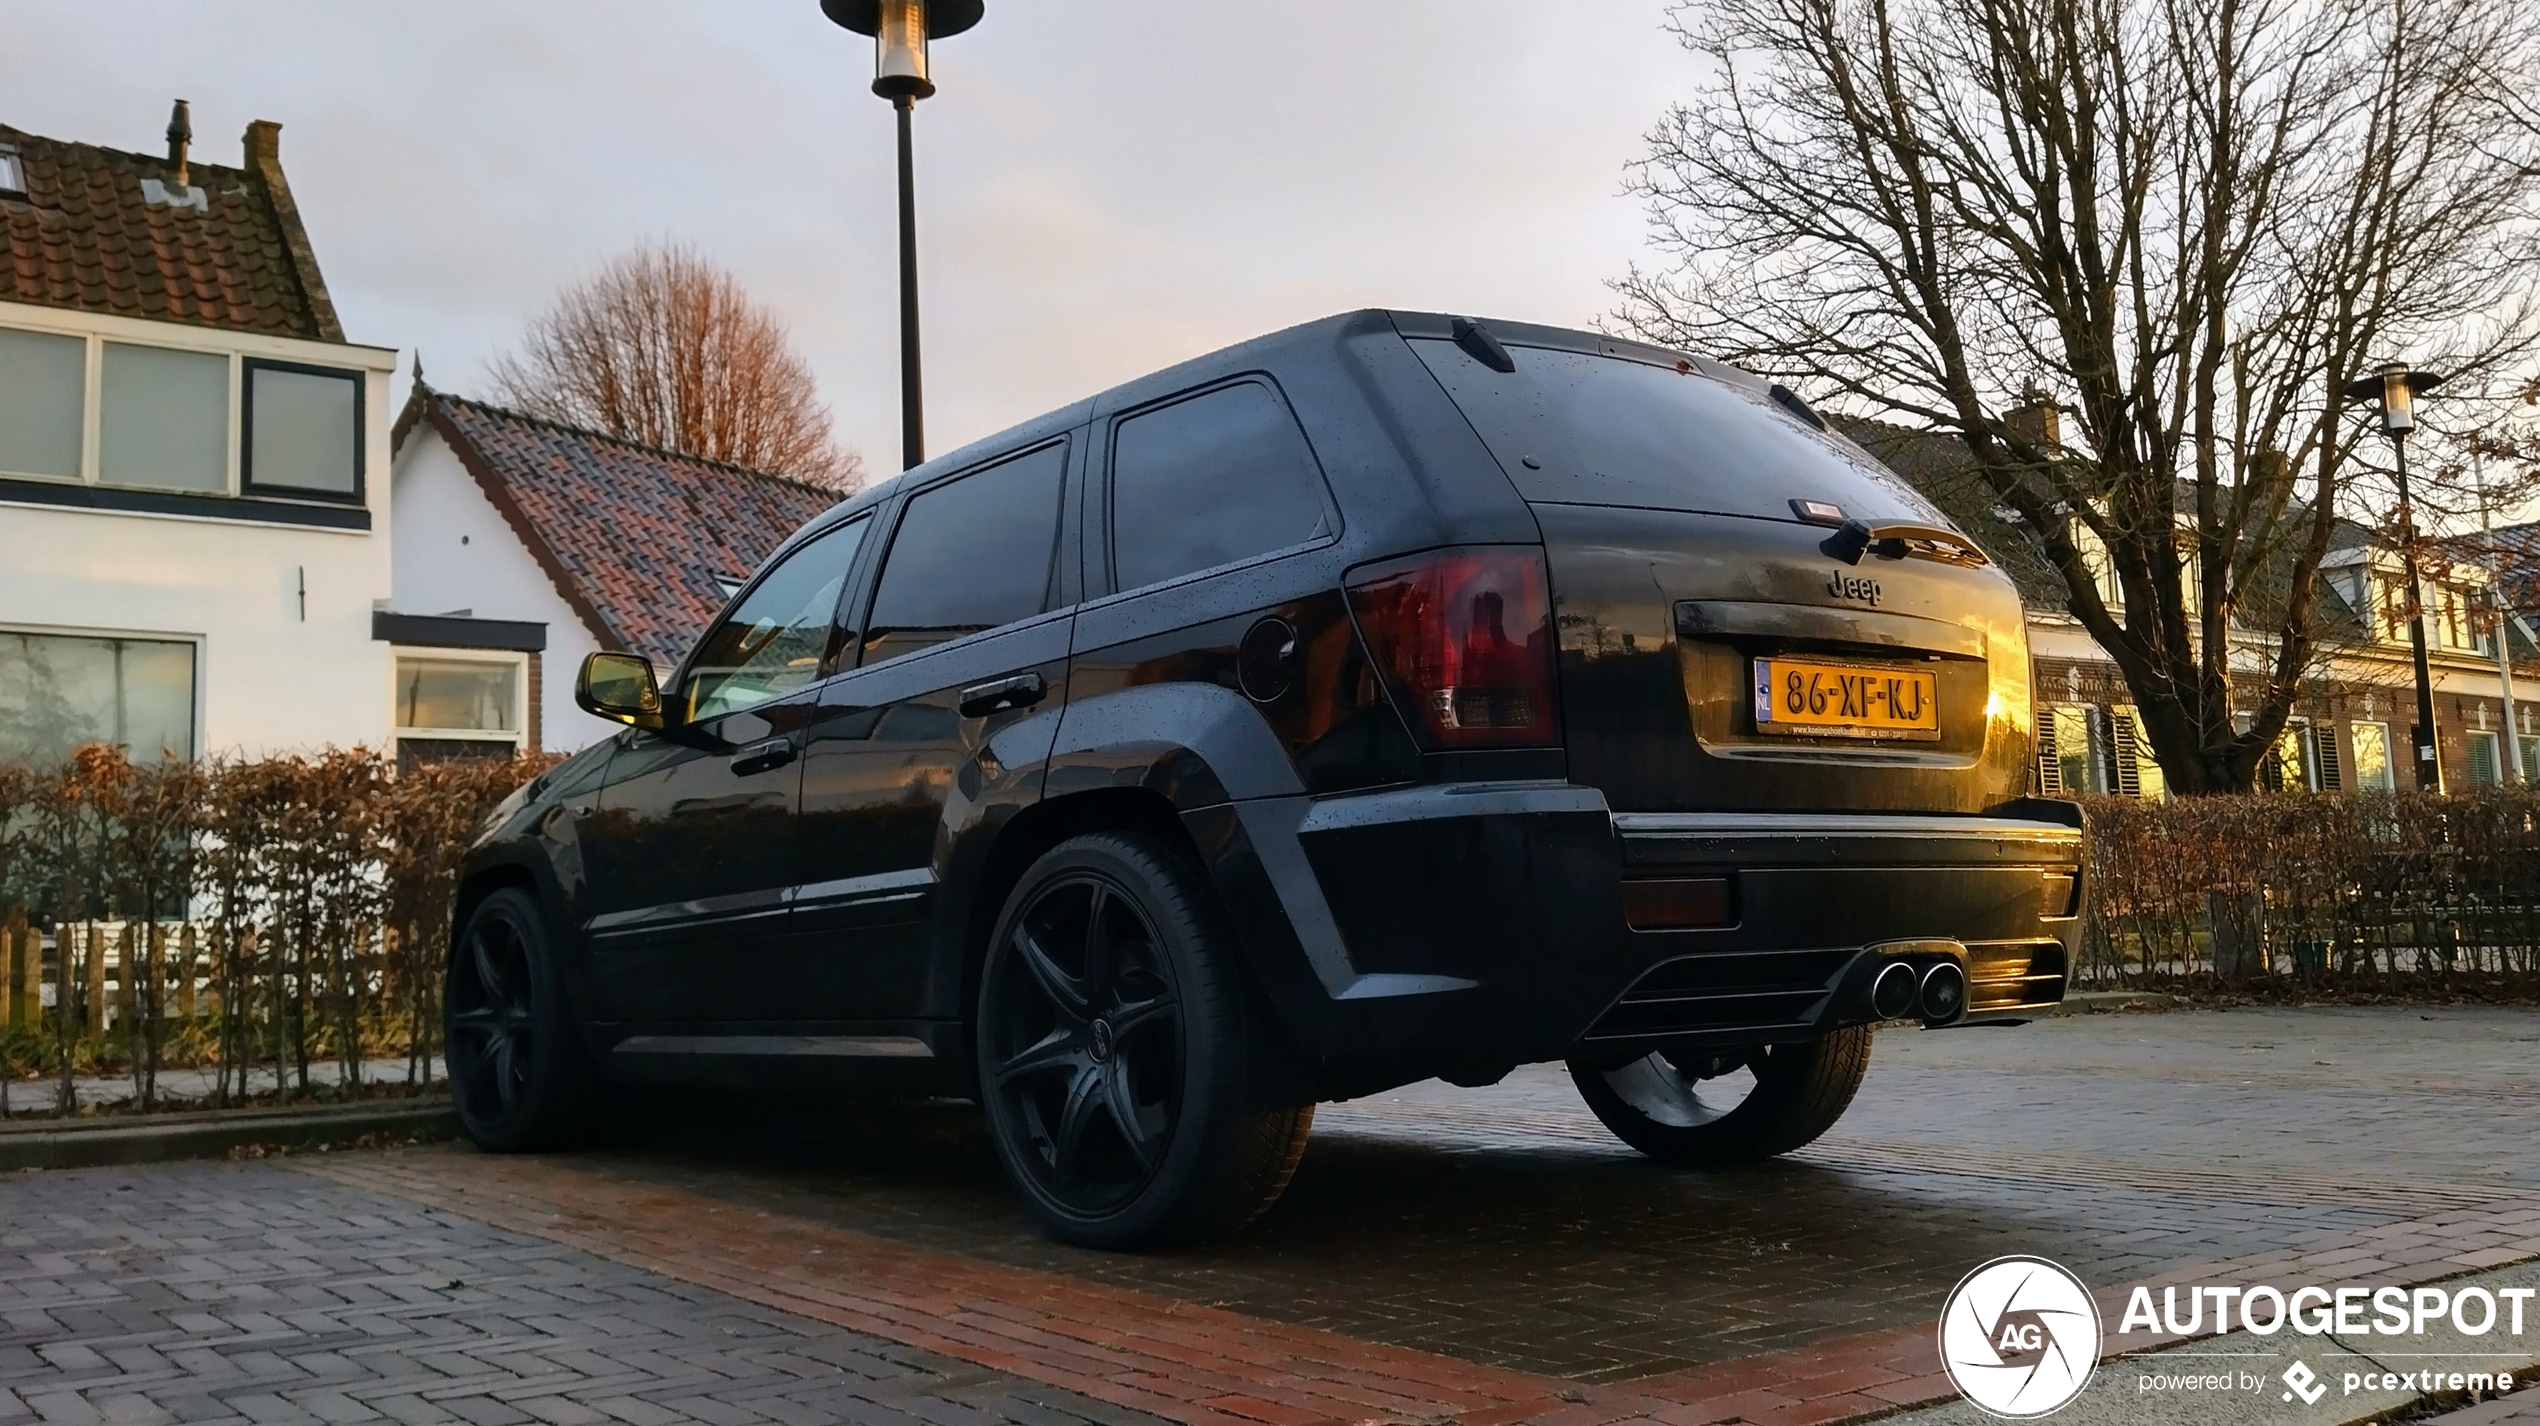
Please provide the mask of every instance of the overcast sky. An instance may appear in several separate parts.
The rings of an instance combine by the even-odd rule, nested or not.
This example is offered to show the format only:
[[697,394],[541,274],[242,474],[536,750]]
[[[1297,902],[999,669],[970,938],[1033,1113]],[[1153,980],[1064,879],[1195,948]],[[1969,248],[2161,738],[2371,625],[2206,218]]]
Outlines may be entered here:
[[[1692,79],[1692,62],[1661,29],[1665,0],[1400,0],[1269,4],[1208,0],[989,0],[987,20],[933,52],[939,95],[919,106],[917,137],[931,447],[942,451],[1144,371],[1283,325],[1362,305],[1410,306],[1584,325],[1611,306],[1605,285],[1641,251],[1643,215],[1621,187],[1642,135]],[[0,0],[0,122],[50,136],[155,153],[174,96],[192,100],[198,156],[233,165],[249,119],[282,122],[282,158],[350,338],[422,355],[434,385],[468,394],[551,294],[612,255],[652,239],[692,241],[786,317],[850,443],[880,472],[897,467],[897,349],[891,110],[869,92],[871,43],[827,24],[814,0],[436,0],[428,5]]]

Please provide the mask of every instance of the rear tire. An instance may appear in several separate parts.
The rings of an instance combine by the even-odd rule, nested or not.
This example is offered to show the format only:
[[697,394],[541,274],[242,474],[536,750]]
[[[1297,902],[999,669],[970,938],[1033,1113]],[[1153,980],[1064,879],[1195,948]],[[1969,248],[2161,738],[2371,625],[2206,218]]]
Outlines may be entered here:
[[1850,1103],[1866,1072],[1873,1032],[1868,1025],[1838,1029],[1813,1042],[1768,1046],[1752,1053],[1745,1062],[1754,1084],[1744,1098],[1730,1105],[1703,1091],[1705,1066],[1689,1056],[1672,1059],[1662,1051],[1607,1070],[1573,1059],[1568,1067],[1584,1101],[1613,1134],[1649,1157],[1674,1166],[1711,1169],[1732,1167],[1787,1153],[1812,1141],[1837,1122]]
[[1098,834],[1065,841],[1033,863],[1010,894],[990,941],[975,1023],[983,1102],[1001,1163],[1050,1235],[1088,1248],[1125,1249],[1191,1241],[1237,1229],[1267,1211],[1291,1178],[1310,1130],[1313,1106],[1261,1108],[1263,1018],[1196,870],[1163,844],[1136,834]]
[[475,907],[453,946],[444,982],[446,1070],[463,1134],[481,1150],[509,1153],[551,1149],[590,1132],[600,1105],[600,1082],[570,1012],[559,967],[540,907],[527,891],[508,887],[491,893]]

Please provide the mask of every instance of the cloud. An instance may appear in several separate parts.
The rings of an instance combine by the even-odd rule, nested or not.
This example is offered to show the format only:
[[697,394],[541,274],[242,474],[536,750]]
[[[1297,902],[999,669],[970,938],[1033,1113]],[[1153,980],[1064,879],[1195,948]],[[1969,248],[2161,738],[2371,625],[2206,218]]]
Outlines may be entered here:
[[[1508,0],[1398,0],[1359,8],[1238,5],[1225,0],[992,0],[986,22],[933,53],[942,92],[916,112],[930,435],[939,450],[1214,346],[1349,306],[1401,304],[1585,324],[1608,306],[1603,285],[1637,253],[1643,224],[1620,175],[1691,62],[1661,32],[1662,0],[1552,6]],[[660,237],[694,241],[787,316],[848,438],[886,468],[897,443],[896,243],[890,109],[869,94],[870,46],[824,22],[811,0],[692,5],[663,0],[450,0],[425,8],[240,0],[217,7],[34,0],[12,6],[12,43],[0,52],[0,122],[53,136],[155,151],[171,97],[193,99],[201,156],[236,162],[235,136],[252,117],[284,122],[283,157],[349,332],[358,340],[424,351],[435,382],[466,390],[556,289],[623,249]]]

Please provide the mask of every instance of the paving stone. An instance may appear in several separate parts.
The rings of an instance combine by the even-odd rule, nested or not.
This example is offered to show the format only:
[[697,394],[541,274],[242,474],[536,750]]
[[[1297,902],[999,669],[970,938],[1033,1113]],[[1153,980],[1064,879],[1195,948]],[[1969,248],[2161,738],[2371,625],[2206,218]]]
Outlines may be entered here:
[[[19,1304],[0,1318],[0,1423],[356,1423],[367,1422],[665,1426],[686,1421],[834,1421],[847,1384],[889,1386],[896,1405],[864,1404],[870,1419],[905,1426],[928,1420],[1068,1426],[1151,1421],[1068,1393],[780,1313],[524,1236],[347,1189],[270,1162],[86,1170],[0,1178],[0,1301]],[[54,1291],[77,1283],[76,1302]]]

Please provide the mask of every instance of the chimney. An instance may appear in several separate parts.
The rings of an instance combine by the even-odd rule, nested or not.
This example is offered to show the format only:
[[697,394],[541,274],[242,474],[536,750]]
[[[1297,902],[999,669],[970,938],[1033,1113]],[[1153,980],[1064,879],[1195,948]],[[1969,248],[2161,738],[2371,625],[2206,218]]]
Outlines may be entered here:
[[188,153],[191,137],[189,101],[181,98],[175,101],[166,134],[168,145],[168,161],[174,166],[175,172],[170,187],[180,195],[189,186]]
[[2045,389],[2032,380],[2023,390],[2021,406],[2006,414],[2003,423],[2025,438],[2049,450],[2061,448],[2059,408]]
[[249,124],[243,136],[243,145],[248,167],[252,170],[267,164],[274,165],[278,170],[280,122],[256,119]]

